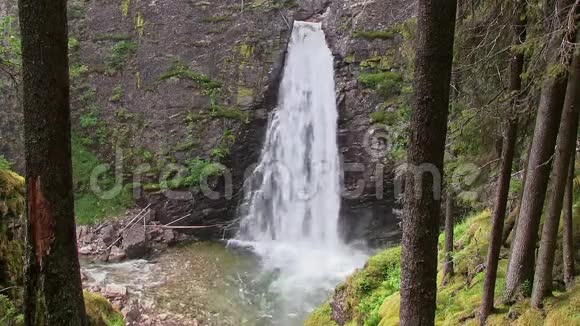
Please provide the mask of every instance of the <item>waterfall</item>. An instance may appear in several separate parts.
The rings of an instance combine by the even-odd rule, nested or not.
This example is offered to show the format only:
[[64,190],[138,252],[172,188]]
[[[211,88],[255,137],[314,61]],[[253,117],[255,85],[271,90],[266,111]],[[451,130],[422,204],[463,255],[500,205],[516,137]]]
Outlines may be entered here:
[[256,171],[260,176],[260,182],[249,198],[247,216],[242,223],[241,237],[248,240],[292,242],[308,242],[319,245],[336,246],[339,242],[337,226],[340,203],[340,168],[337,147],[337,113],[335,101],[333,58],[326,44],[324,34],[319,24],[300,22],[296,22],[288,50],[288,55],[280,90],[279,106],[271,116],[266,138],[259,165]]
[[261,258],[264,268],[277,274],[277,278],[272,285],[272,290],[292,303],[283,307],[286,314],[303,316],[307,310],[325,298],[338,281],[363,264],[367,256],[346,246],[340,239],[338,228],[341,197],[341,172],[337,142],[337,114],[334,77],[333,58],[320,23],[295,22],[288,49],[283,78],[280,86],[278,106],[271,115],[260,160],[252,176],[245,182],[246,198],[240,209],[242,219],[238,236],[232,243],[250,247]]

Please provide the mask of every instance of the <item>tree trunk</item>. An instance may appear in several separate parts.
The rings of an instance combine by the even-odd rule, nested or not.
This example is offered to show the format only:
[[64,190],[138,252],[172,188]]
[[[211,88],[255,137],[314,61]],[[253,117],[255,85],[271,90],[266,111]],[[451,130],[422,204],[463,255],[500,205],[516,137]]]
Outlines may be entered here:
[[487,257],[486,270],[480,311],[481,325],[485,324],[485,320],[493,312],[494,295],[500,251],[503,243],[502,239],[504,222],[508,198],[512,164],[514,155],[517,137],[517,123],[516,119],[511,119],[508,124],[505,134],[500,172],[497,187],[497,194],[494,211],[492,219],[492,226]]
[[573,195],[576,149],[575,147],[571,157],[564,200],[563,227],[563,253],[564,279],[565,285],[567,290],[571,290],[574,285],[575,281],[574,277],[575,273],[575,267],[573,225],[572,218],[573,220]]
[[22,45],[25,141],[27,208],[26,232],[27,236],[24,311],[26,325],[86,325],[86,320],[77,252],[74,213],[70,133],[70,121],[66,0],[19,0],[19,11]]
[[[512,167],[517,138],[517,127],[516,108],[519,103],[519,97],[521,90],[521,75],[523,70],[524,60],[523,52],[519,51],[512,55],[510,62],[510,82],[509,89],[512,97],[512,109],[507,112],[512,116],[508,121],[505,132],[502,149],[502,161],[498,178],[496,199],[492,221],[492,228],[490,236],[482,298],[480,309],[480,320],[482,325],[485,324],[486,318],[492,313],[494,306],[494,302],[495,288],[500,251],[503,243],[503,230],[510,185]],[[516,1],[513,16],[513,45],[519,45],[525,42],[526,34],[526,22],[525,18],[526,6],[526,1]]]
[[445,240],[444,257],[443,280],[442,284],[445,285],[449,278],[454,275],[453,251],[454,241],[453,237],[454,227],[454,219],[453,204],[452,191],[448,190],[446,195],[445,218]]
[[[441,178],[443,171],[443,162],[447,123],[456,7],[456,0],[418,0],[417,19],[418,23],[414,78],[414,109],[411,115],[408,161],[411,174],[407,173],[404,202],[402,251],[401,256],[401,296],[400,325],[433,325],[436,305],[437,243],[439,231]],[[422,173],[423,169],[432,173]]]
[[580,83],[578,79],[580,75],[580,65],[579,56],[575,56],[571,67],[564,107],[552,173],[552,187],[549,196],[542,232],[541,242],[537,259],[531,303],[532,307],[539,308],[545,295],[551,294],[552,284],[552,276],[555,250],[564,194],[567,182],[571,155],[576,146],[578,123],[578,118],[580,110]]
[[[534,257],[541,215],[550,173],[550,169],[562,113],[568,76],[568,69],[560,69],[556,71],[547,71],[542,91],[530,153],[526,178],[519,216],[515,228],[515,233],[511,244],[512,248],[505,279],[504,301],[510,302],[519,294],[529,295],[533,281],[534,267]],[[560,46],[565,32],[554,32],[549,47],[552,52],[549,57],[549,66],[559,64],[564,58],[560,52]],[[554,11],[563,14],[559,22],[563,22],[568,12],[562,8],[571,8],[569,0],[565,0],[563,5]],[[565,36],[570,38],[566,41],[574,40],[575,36],[569,33]]]

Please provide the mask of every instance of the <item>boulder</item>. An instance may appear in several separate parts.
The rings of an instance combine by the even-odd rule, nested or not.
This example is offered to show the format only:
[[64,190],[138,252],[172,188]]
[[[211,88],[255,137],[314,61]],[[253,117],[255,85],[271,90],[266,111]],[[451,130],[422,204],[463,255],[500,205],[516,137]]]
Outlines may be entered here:
[[100,233],[101,233],[101,238],[104,243],[108,246],[114,241],[116,240],[117,236],[116,231],[114,226],[109,224],[102,229]]
[[137,305],[129,304],[122,309],[121,312],[126,322],[134,322],[139,320],[141,316],[141,312],[138,306]]
[[142,258],[144,256],[148,253],[150,249],[148,244],[146,231],[142,225],[135,224],[131,227],[123,232],[123,238],[121,248],[125,253],[127,258],[132,259]]
[[113,246],[110,251],[108,257],[108,261],[111,262],[118,262],[126,258],[126,254],[124,250],[116,246]]
[[127,289],[125,286],[118,284],[108,284],[105,289],[104,294],[105,297],[110,298],[121,298],[126,296],[127,294]]
[[169,245],[174,244],[176,241],[176,236],[174,231],[170,229],[167,229],[163,231],[162,240],[165,243]]

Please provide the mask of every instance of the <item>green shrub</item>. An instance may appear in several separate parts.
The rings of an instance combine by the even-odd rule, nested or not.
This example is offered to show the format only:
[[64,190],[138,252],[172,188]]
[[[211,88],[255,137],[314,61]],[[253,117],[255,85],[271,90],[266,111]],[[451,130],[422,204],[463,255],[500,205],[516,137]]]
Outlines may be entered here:
[[7,160],[4,156],[5,155],[0,154],[0,170],[7,170],[11,168],[12,164],[12,163]]
[[73,52],[77,51],[80,47],[80,43],[77,38],[73,37],[69,37],[68,42],[68,47],[69,51]]
[[209,177],[221,175],[223,172],[223,167],[221,164],[217,163],[197,157],[187,161],[187,166],[185,175],[181,175],[165,180],[160,183],[160,188],[173,189],[185,187],[192,187],[199,186],[204,179]]
[[77,79],[81,76],[87,73],[88,73],[88,68],[86,65],[80,64],[71,64],[69,67],[69,75],[72,81],[73,80]]
[[113,90],[113,92],[110,98],[109,99],[110,102],[114,102],[115,103],[121,101],[124,95],[124,92],[121,84],[118,84]]
[[7,296],[0,294],[0,325],[13,326],[19,326],[24,325],[24,317],[16,308],[11,300]]
[[399,73],[389,71],[387,72],[361,73],[358,77],[358,81],[365,87],[374,89],[381,95],[386,98],[401,92],[402,78]]
[[79,122],[81,127],[86,129],[87,128],[91,128],[96,126],[98,122],[98,113],[95,111],[91,110],[91,111],[81,116]]
[[136,54],[137,50],[137,43],[130,41],[120,41],[115,44],[111,49],[111,51],[105,60],[106,71],[110,74],[114,74],[114,73],[122,70],[126,63],[127,59]]

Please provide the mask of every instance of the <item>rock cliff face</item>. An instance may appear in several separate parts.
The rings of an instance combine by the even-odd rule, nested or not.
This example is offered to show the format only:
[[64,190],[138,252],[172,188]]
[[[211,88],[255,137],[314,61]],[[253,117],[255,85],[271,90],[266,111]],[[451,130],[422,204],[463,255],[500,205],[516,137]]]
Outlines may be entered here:
[[[135,183],[139,204],[151,203],[160,221],[169,222],[182,218],[176,225],[218,225],[222,227],[203,229],[206,236],[223,236],[224,224],[234,219],[245,175],[258,158],[269,112],[276,106],[278,87],[293,19],[322,21],[336,61],[337,102],[340,110],[339,142],[345,168],[345,189],[350,192],[343,204],[344,234],[348,239],[366,238],[376,243],[391,239],[386,232],[397,228],[393,213],[392,163],[389,157],[389,137],[373,113],[397,110],[397,103],[380,94],[385,86],[381,78],[399,74],[405,69],[401,48],[405,38],[396,27],[412,15],[412,8],[403,0],[357,0],[325,1],[261,0],[247,1],[231,0],[209,1],[183,0],[73,0],[69,2],[71,83],[73,98],[73,127],[75,137],[105,162],[122,162],[119,170],[125,183]],[[4,92],[0,97],[4,118],[0,122],[0,152],[16,163],[18,169],[23,169],[20,115],[14,92]],[[199,189],[199,175],[210,174],[219,163],[231,171],[210,178],[208,186],[220,195],[211,199]],[[179,174],[185,179],[172,182]],[[15,12],[9,4],[5,12]],[[402,83],[402,79],[393,78],[395,83]]]

